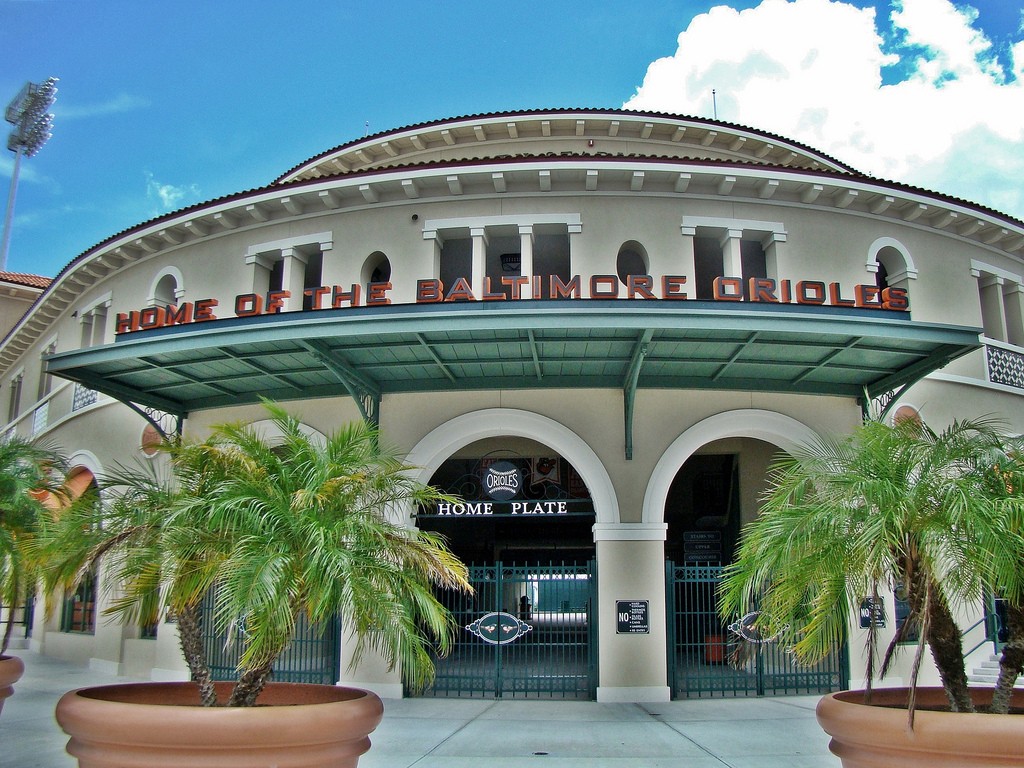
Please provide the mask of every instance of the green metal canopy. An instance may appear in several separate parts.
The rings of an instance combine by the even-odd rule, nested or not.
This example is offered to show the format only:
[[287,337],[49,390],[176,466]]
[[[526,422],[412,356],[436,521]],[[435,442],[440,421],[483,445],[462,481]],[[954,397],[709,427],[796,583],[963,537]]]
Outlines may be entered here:
[[368,418],[374,419],[382,396],[393,393],[495,389],[622,388],[626,396],[627,440],[635,391],[650,388],[743,390],[875,398],[914,381],[979,346],[979,329],[913,322],[908,313],[798,305],[645,300],[563,300],[400,305],[297,312],[195,323],[121,335],[115,343],[50,356],[47,371],[111,396],[182,417],[194,410],[257,402],[262,396],[279,401],[352,394]]

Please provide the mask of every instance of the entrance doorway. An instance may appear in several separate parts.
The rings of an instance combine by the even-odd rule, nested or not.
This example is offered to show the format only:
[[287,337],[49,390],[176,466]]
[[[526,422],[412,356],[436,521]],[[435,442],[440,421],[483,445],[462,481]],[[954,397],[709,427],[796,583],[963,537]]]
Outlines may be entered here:
[[844,650],[833,651],[824,660],[813,666],[799,665],[791,652],[772,638],[761,637],[753,627],[756,612],[729,622],[723,620],[717,612],[717,591],[725,568],[719,564],[697,563],[676,564],[669,560],[666,567],[668,593],[671,597],[669,605],[669,672],[673,698],[725,697],[817,694],[845,689],[849,680]]
[[711,443],[685,461],[670,486],[664,515],[668,526],[666,546],[667,567],[669,675],[673,698],[751,696],[821,693],[844,688],[847,676],[844,655],[837,652],[813,667],[798,666],[793,655],[771,638],[760,637],[751,627],[757,614],[723,620],[718,611],[718,587],[739,543],[743,523],[757,515],[757,500],[763,490],[768,468],[778,449],[767,442],[746,438],[732,438]]
[[592,699],[595,695],[594,658],[595,628],[590,620],[595,581],[592,563],[551,563],[517,564],[500,562],[470,566],[470,579],[474,589],[473,596],[446,594],[442,598],[458,626],[457,640],[450,655],[435,659],[436,675],[433,684],[423,695],[451,697],[497,698]]
[[596,695],[596,676],[593,669],[596,625],[591,619],[596,582],[594,578],[593,503],[588,490],[569,462],[538,442],[523,438],[488,438],[466,447],[441,464],[429,483],[458,497],[458,501],[418,513],[418,527],[444,535],[453,552],[469,566],[474,593],[470,596],[445,592],[439,596],[453,616],[457,626],[456,642],[449,656],[435,659],[436,675],[433,685],[421,695],[454,697],[590,699]]

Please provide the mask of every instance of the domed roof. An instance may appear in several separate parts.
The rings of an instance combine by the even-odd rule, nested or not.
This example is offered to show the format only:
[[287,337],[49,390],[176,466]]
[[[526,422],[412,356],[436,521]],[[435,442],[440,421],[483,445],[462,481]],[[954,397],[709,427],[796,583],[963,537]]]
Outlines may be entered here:
[[767,132],[715,120],[627,110],[563,109],[480,114],[422,123],[369,136],[343,144],[303,162],[276,179],[277,184],[322,178],[346,173],[440,161],[522,158],[558,154],[732,161],[745,163],[855,173],[854,169],[812,148]]

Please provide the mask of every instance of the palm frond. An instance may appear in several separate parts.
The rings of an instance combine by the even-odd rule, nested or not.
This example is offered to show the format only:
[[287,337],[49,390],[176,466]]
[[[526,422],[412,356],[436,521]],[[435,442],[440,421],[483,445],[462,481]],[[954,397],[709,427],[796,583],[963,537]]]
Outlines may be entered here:
[[[912,612],[907,622],[920,628],[922,641],[933,645],[945,641],[930,630],[934,615],[978,600],[985,589],[997,587],[1018,598],[1024,595],[1024,495],[1024,472],[1013,443],[999,435],[999,421],[985,418],[955,422],[941,432],[907,421],[891,426],[870,420],[849,437],[820,440],[777,458],[771,465],[759,517],[744,528],[736,561],[728,567],[721,591],[720,610],[727,618],[757,607],[760,621],[769,631],[782,631],[800,659],[812,663],[843,642],[852,612],[866,595],[876,594],[877,585],[900,581],[907,589]],[[898,643],[893,641],[880,664],[885,672]],[[870,685],[877,656],[871,645],[867,675]],[[957,669],[939,669],[945,683],[957,677]],[[920,669],[920,647],[912,669]],[[958,650],[943,658],[957,659]]]

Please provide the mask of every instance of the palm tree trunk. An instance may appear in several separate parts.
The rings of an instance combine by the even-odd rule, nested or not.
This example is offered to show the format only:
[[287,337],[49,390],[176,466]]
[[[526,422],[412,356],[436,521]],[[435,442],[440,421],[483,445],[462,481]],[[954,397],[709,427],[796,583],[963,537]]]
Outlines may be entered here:
[[254,706],[257,698],[262,691],[272,670],[272,663],[268,663],[259,667],[244,672],[232,692],[228,706],[248,707]]
[[205,655],[200,618],[200,608],[197,603],[180,610],[177,614],[180,647],[189,667],[192,681],[198,684],[202,706],[218,706],[217,696]]
[[998,714],[1008,714],[1014,684],[1024,668],[1024,608],[1007,602],[1007,623],[1008,635],[1007,642],[1002,651],[999,676],[995,687],[990,712]]
[[974,705],[969,693],[967,675],[959,628],[938,585],[933,582],[929,584],[929,619],[926,624],[927,628],[926,640],[929,646],[952,710],[956,712],[974,712]]

